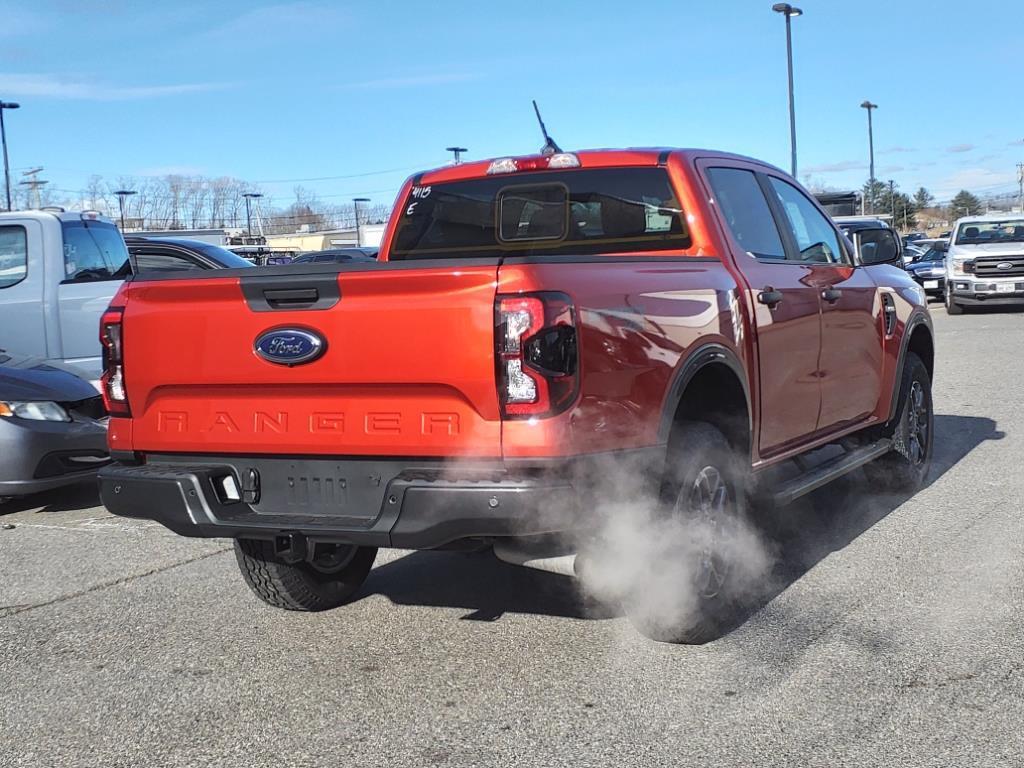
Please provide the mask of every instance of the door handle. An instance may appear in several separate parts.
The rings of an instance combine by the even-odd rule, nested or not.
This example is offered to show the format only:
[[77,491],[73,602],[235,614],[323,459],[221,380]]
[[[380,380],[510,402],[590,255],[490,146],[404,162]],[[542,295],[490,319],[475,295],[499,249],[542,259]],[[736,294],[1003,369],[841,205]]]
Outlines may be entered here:
[[784,297],[782,292],[777,290],[770,286],[766,286],[762,291],[758,293],[757,298],[758,302],[772,308],[781,303]]
[[842,291],[839,289],[833,288],[829,288],[822,291],[822,299],[831,304],[837,302],[842,296]]

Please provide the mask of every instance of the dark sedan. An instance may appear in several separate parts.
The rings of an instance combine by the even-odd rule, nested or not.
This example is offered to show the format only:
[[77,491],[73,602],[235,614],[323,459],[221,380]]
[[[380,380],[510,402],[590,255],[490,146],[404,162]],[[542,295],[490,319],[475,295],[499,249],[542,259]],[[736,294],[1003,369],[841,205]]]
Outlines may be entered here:
[[927,295],[935,297],[943,297],[945,287],[945,252],[932,247],[927,250],[919,259],[906,266],[907,271],[924,289]]
[[297,256],[292,263],[334,263],[371,262],[376,260],[379,248],[371,247],[348,247],[303,253]]
[[157,271],[166,272],[249,267],[254,266],[251,262],[222,247],[201,241],[183,238],[127,236],[125,240],[131,261],[132,272],[136,274]]
[[98,469],[109,461],[107,445],[107,416],[102,399],[93,385],[76,375],[73,369],[38,358],[12,357],[0,351],[0,498],[24,495],[90,480]]

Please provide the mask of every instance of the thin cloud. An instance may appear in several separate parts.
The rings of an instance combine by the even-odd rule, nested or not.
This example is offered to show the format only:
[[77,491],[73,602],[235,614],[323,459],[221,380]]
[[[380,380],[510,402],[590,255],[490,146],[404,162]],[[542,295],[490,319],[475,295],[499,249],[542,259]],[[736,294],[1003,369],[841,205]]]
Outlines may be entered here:
[[289,2],[255,8],[240,14],[220,25],[199,34],[197,40],[233,42],[244,40],[249,44],[256,42],[272,42],[279,45],[282,39],[297,40],[308,40],[312,37],[336,37],[350,28],[350,17],[348,12],[330,3],[314,2]]
[[473,73],[438,73],[403,77],[376,79],[337,85],[338,89],[388,89],[440,85],[473,81],[481,79],[481,75]]
[[137,86],[122,86],[54,75],[40,74],[0,74],[0,91],[10,96],[99,101],[116,101],[144,99],[206,92],[225,89],[231,86],[226,83],[197,83]]
[[953,145],[948,147],[946,151],[950,153],[962,153],[970,151],[976,148],[976,145],[966,143]]
[[894,146],[878,151],[880,155],[888,154],[901,153],[910,153],[918,151],[916,148],[912,148],[901,146]]
[[802,171],[808,173],[817,173],[821,174],[828,173],[836,173],[862,169],[866,167],[862,162],[849,160],[836,163],[814,165],[803,168]]
[[884,174],[901,172],[906,170],[905,166],[895,165],[883,166],[885,167],[880,168],[879,172]]
[[1007,146],[1024,146],[1024,139],[1017,139],[1019,140],[1015,140],[1008,143]]
[[996,191],[1001,188],[1010,189],[1016,185],[1016,174],[1012,172],[991,170],[986,168],[971,168],[957,171],[949,175],[933,185],[936,196],[940,198],[951,197],[961,190],[966,189],[975,193]]

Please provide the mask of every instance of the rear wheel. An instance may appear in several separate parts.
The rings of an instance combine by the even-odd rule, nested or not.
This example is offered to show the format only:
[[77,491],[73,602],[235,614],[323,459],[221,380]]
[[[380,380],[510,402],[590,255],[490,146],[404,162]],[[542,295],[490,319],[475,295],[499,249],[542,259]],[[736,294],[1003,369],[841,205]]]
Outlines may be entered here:
[[865,468],[874,487],[897,492],[912,492],[921,487],[929,471],[932,457],[934,419],[930,376],[925,365],[919,356],[909,351],[905,361],[901,382],[897,417],[890,427],[894,446],[893,451],[871,463]]
[[734,621],[742,605],[752,567],[760,571],[766,559],[764,551],[747,522],[749,469],[717,426],[702,422],[680,422],[674,430],[663,489],[664,526],[655,525],[648,535],[657,540],[646,543],[651,552],[645,578],[625,600],[625,610],[639,631],[651,639],[676,643],[703,643],[717,638]]
[[373,547],[359,547],[351,545],[316,545],[313,560],[293,563],[284,561],[276,554],[273,540],[237,539],[235,543],[235,554],[241,572],[247,584],[258,597],[269,605],[289,610],[316,611],[331,609],[347,603],[363,584],[375,560],[377,549]]
[[961,315],[964,311],[963,305],[956,303],[953,297],[952,291],[952,287],[947,283],[944,297],[946,309],[949,315]]

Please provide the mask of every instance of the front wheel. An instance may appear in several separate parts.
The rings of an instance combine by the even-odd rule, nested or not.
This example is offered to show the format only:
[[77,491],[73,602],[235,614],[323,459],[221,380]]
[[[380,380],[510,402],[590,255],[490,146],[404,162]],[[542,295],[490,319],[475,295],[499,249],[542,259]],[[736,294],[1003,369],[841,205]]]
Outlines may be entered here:
[[250,539],[235,539],[235,554],[243,578],[254,593],[265,603],[288,610],[315,611],[331,609],[349,602],[363,584],[375,560],[378,548],[349,545],[316,545],[313,560],[293,563],[282,560],[276,553],[273,541]]
[[948,315],[961,315],[964,311],[964,306],[957,303],[954,300],[951,286],[947,282],[947,285],[944,296],[945,305]]
[[895,421],[891,424],[891,435],[893,442],[893,451],[868,465],[866,469],[874,487],[897,492],[913,492],[922,486],[930,468],[932,458],[934,419],[930,376],[926,366],[919,356],[912,352],[908,352],[905,362],[900,386],[899,407]]

